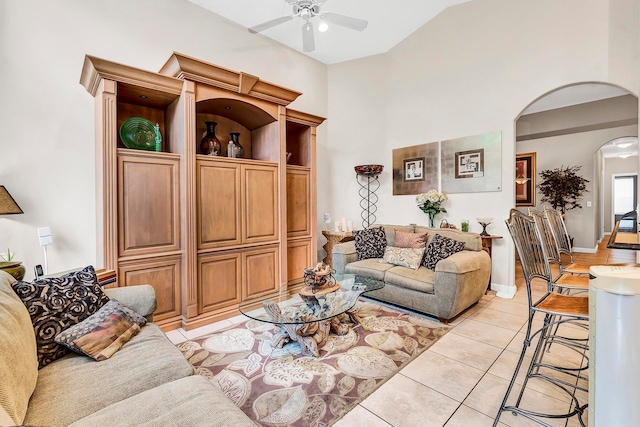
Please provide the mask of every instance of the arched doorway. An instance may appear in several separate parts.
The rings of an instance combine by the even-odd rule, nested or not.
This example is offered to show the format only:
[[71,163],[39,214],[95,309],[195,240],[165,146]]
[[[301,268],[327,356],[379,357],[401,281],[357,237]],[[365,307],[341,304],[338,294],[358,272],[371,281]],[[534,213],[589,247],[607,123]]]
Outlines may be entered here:
[[[623,87],[601,82],[582,82],[555,88],[535,99],[518,114],[515,120],[514,154],[536,152],[536,165],[534,176],[538,177],[541,170],[562,166],[581,165],[582,174],[590,181],[582,209],[576,209],[567,213],[567,227],[571,235],[578,237],[574,244],[575,249],[592,253],[598,251],[598,242],[605,237],[603,192],[604,178],[602,166],[603,158],[600,148],[616,138],[623,136],[638,135],[638,97]],[[536,208],[542,208],[537,190],[532,203]],[[516,261],[515,271],[516,285],[520,287],[519,276],[519,262]],[[525,211],[528,207],[517,207]]]
[[[607,229],[604,225],[605,219],[604,203],[605,183],[604,167],[606,161],[601,148],[618,137],[638,136],[638,98],[626,89],[606,83],[586,82],[564,86],[548,92],[529,104],[517,117],[515,129],[515,154],[533,153],[535,157],[535,170],[528,176],[523,178],[537,181],[542,170],[571,166],[580,166],[580,175],[589,180],[586,193],[581,202],[582,207],[567,212],[566,223],[569,234],[575,237],[574,251],[595,253]],[[542,207],[540,194],[536,190],[530,204],[516,207],[526,212],[529,206]],[[638,164],[637,155],[635,164],[637,173]],[[612,151],[621,148],[613,146]]]

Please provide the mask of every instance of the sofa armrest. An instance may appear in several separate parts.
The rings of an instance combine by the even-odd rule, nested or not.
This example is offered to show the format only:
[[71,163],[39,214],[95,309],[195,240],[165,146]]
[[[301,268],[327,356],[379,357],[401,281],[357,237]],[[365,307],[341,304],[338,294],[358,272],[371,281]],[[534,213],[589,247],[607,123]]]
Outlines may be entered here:
[[332,252],[332,259],[333,267],[337,274],[344,274],[345,270],[347,264],[357,261],[357,256],[355,246],[355,241],[347,241],[349,242],[340,243],[334,246]]
[[105,288],[104,291],[109,298],[114,299],[130,309],[145,317],[148,321],[153,321],[153,314],[157,307],[156,297],[154,288],[150,285],[137,285],[133,286],[112,288]]
[[478,301],[486,291],[491,273],[491,259],[485,251],[476,251],[464,250],[438,262],[435,269],[434,292],[439,300],[438,311],[438,317],[449,319],[455,316],[471,305]]
[[452,255],[438,262],[435,269],[436,272],[445,272],[461,274],[478,270],[484,266],[486,266],[488,261],[490,267],[490,258],[485,251],[481,251],[463,250]]

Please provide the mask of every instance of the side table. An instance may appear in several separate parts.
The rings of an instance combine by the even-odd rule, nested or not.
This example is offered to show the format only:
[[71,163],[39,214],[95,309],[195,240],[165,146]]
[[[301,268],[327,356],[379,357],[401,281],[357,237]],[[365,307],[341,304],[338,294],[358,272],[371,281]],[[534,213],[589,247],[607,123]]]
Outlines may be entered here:
[[322,230],[322,234],[328,240],[323,246],[323,248],[327,254],[323,260],[324,263],[332,267],[332,254],[333,248],[336,244],[354,240],[352,232],[344,232],[329,230]]
[[[492,255],[492,243],[494,239],[502,239],[502,236],[498,236],[494,235],[482,236],[481,234],[482,242],[482,249],[486,251],[489,255],[491,259]],[[487,293],[490,289],[491,285],[491,273],[490,276],[489,281],[487,287]]]

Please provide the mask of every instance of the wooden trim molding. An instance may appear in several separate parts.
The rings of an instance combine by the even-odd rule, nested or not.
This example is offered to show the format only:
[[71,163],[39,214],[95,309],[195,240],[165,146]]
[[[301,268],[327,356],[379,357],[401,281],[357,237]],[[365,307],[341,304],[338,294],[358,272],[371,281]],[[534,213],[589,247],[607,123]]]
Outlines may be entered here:
[[252,75],[227,69],[189,56],[180,53],[174,52],[158,73],[176,78],[194,81],[234,92],[243,94],[282,105],[288,105],[303,93],[261,80],[257,77]]
[[182,80],[156,73],[124,65],[85,54],[84,64],[81,75],[80,82],[91,95],[95,96],[101,80],[106,79],[135,85],[176,95],[176,99],[181,94],[183,84]]
[[290,109],[286,108],[286,120],[288,121],[306,125],[314,127],[320,125],[327,119],[322,117]]

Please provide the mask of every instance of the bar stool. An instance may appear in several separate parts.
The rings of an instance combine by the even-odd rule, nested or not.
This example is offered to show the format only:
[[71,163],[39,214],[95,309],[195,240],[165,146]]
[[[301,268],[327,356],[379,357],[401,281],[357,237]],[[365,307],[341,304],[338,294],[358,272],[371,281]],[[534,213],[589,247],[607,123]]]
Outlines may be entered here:
[[571,243],[561,212],[548,206],[544,206],[544,216],[548,223],[556,246],[559,254],[564,254],[568,256],[570,260],[569,264],[564,265],[560,263],[561,272],[566,273],[582,275],[588,275],[591,265],[585,264],[575,263],[573,257]]
[[[530,207],[529,214],[534,220],[539,231],[542,243],[545,247],[549,262],[558,266],[559,275],[552,277],[552,281],[557,285],[561,292],[569,293],[571,291],[584,292],[588,291],[589,283],[589,276],[578,273],[568,273],[563,267],[558,240],[553,232],[551,223],[544,212]],[[589,266],[580,264],[579,270],[587,267],[587,274]]]
[[[575,367],[553,365],[545,361],[545,348],[552,343],[564,346],[584,355],[588,349],[588,339],[577,339],[559,334],[555,326],[571,322],[588,320],[588,297],[566,295],[555,292],[549,265],[547,250],[542,241],[539,229],[533,219],[513,208],[506,223],[516,247],[523,270],[526,286],[529,311],[527,329],[521,354],[493,425],[496,427],[503,412],[511,412],[515,415],[521,415],[541,425],[550,426],[542,420],[576,417],[581,425],[586,426],[581,418],[589,404],[579,402],[575,395],[576,390],[589,391],[577,384],[579,380],[587,381],[586,377],[581,375],[582,371],[588,369],[588,364]],[[567,393],[571,401],[569,411],[561,414],[546,414],[519,407],[530,378],[539,378],[552,384]],[[536,334],[540,336],[520,392],[515,405],[506,405],[523,362],[527,350]],[[532,297],[531,282],[536,278],[546,281],[547,290],[544,296],[534,302]],[[540,329],[532,331],[534,318],[537,313],[544,314],[544,323]],[[569,382],[566,378],[570,379],[576,382]]]

